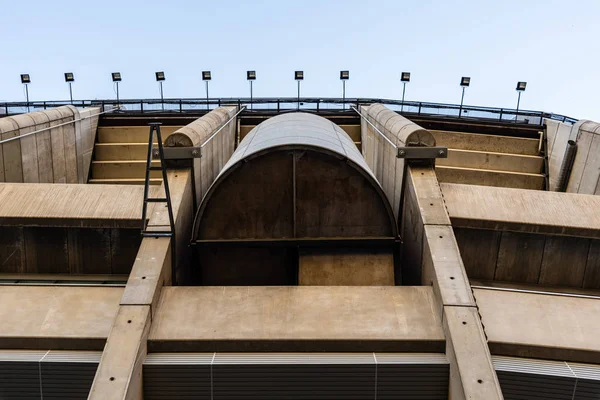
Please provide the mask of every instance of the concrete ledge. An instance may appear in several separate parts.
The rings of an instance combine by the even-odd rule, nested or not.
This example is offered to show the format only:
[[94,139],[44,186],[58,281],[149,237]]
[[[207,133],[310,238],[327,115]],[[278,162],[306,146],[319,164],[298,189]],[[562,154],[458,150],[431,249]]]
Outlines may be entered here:
[[403,117],[394,111],[381,104],[374,104],[364,108],[366,111],[366,117],[391,140],[398,146],[436,146],[436,141],[431,133],[418,125]]
[[441,183],[441,187],[445,203],[453,226],[461,227],[545,234],[578,236],[594,238],[600,238],[600,214],[596,211],[600,209],[600,197],[592,195],[581,195],[564,193],[455,184]]
[[0,292],[0,348],[37,349],[64,349],[74,350],[78,349],[99,350],[103,348],[119,306],[119,299],[123,292],[123,288],[107,287],[66,287],[24,286],[1,286]]
[[433,293],[430,287],[307,287],[164,287],[157,311],[154,317],[148,344],[150,351],[376,351],[401,351],[418,352],[443,351],[445,344],[440,317],[436,310]]
[[597,362],[600,357],[600,341],[598,341],[598,316],[600,312],[600,299],[596,299],[515,292],[485,289],[473,289],[492,354],[499,355],[552,359],[579,362]]
[[39,184],[0,183],[0,226],[42,226],[65,227],[98,228],[141,228],[141,214],[143,199],[143,187],[139,186],[113,185]]
[[175,131],[165,139],[165,146],[170,147],[187,147],[198,146],[223,124],[234,115],[236,111],[236,107],[220,107],[213,110],[202,117],[187,125],[180,128]]

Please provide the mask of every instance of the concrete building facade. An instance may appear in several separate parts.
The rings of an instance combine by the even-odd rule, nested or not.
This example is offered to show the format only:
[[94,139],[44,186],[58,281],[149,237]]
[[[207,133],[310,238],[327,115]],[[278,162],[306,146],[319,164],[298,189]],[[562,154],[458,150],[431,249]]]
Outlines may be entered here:
[[[250,108],[244,100],[206,104],[206,110],[175,108],[164,110],[132,109],[131,103],[59,107],[0,117],[0,399],[571,399],[600,399],[600,238],[599,123],[559,119],[545,113],[499,111],[499,118],[434,114],[421,104],[397,110],[395,102],[358,100],[327,108],[320,99],[291,105],[277,99],[276,109],[258,101]],[[149,123],[159,123],[165,155],[161,158],[157,141],[149,148]]]

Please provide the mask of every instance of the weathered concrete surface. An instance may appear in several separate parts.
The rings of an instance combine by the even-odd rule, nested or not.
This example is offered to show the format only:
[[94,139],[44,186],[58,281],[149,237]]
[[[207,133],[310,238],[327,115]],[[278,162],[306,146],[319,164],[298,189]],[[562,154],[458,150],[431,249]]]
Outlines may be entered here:
[[574,125],[571,131],[570,139],[576,141],[577,145],[577,152],[567,188],[567,192],[600,195],[600,123],[586,120],[581,120]]
[[500,153],[505,153],[525,155],[538,155],[540,142],[538,139],[525,138],[483,134],[462,132],[430,130],[438,146],[444,146],[453,149],[458,149]]
[[87,181],[87,173],[89,169],[97,125],[99,108],[90,108],[80,111],[72,106],[63,106],[58,108],[24,114],[11,117],[0,118],[0,141],[71,121],[73,123],[40,132],[8,143],[0,144],[0,182],[53,183],[83,183]]
[[[234,152],[237,123],[233,120],[224,128],[201,149],[202,157],[194,159],[193,163],[196,193],[196,198],[199,203]],[[203,144],[223,125],[237,113],[237,107],[219,107],[191,123],[175,131],[165,139],[163,139],[166,147],[197,147]]]
[[[121,306],[109,336],[89,394],[89,399],[99,399],[112,400],[116,399],[131,400],[143,400],[142,377],[142,365],[147,352],[146,344],[150,323],[150,313],[149,306]],[[130,360],[136,360],[133,364]]]
[[535,190],[542,190],[545,183],[544,175],[537,174],[507,171],[503,171],[469,168],[439,165],[435,168],[440,182],[463,184],[492,186],[499,187],[517,188]]
[[474,293],[489,342],[492,354],[501,355],[597,363],[600,358],[600,348],[598,318],[600,311],[600,299],[538,294],[486,289],[474,289]]
[[600,213],[596,212],[600,207],[600,200],[597,196],[503,188],[441,183],[441,188],[446,206],[454,227],[462,227],[562,235],[568,235],[595,238],[600,238]]
[[[397,220],[400,213],[401,190],[403,183],[404,159],[397,158],[397,150],[363,119],[361,119],[362,145],[362,153],[368,165],[380,183],[391,205]],[[436,142],[431,133],[395,112],[380,104],[360,107],[362,115],[390,140],[396,147],[415,146],[435,146]]]
[[151,328],[149,348],[154,351],[438,351],[444,347],[440,316],[436,309],[432,289],[427,287],[325,287],[167,287],[163,289],[158,309]]
[[[34,185],[15,183],[0,183],[0,226],[44,226],[67,227],[104,228],[140,228],[140,224],[143,199],[143,187],[116,185],[85,185],[67,184],[63,185],[45,184],[38,184]],[[156,189],[152,187],[150,195],[154,194]]]
[[119,306],[119,299],[123,292],[122,288],[112,287],[0,286],[0,348],[30,349],[99,350],[103,348]]
[[394,286],[394,261],[392,252],[382,253],[370,252],[366,253],[346,252],[323,253],[319,252],[314,254],[299,254],[298,284],[308,286],[312,285],[317,286]]
[[486,152],[470,150],[453,149],[449,149],[448,154],[448,158],[440,158],[436,160],[436,166],[442,166],[457,167],[478,169],[515,172],[539,174],[543,171],[544,162],[544,158],[540,156],[523,155],[504,153]]
[[447,346],[446,354],[450,362],[450,386],[449,390],[451,399],[503,399],[493,366],[476,305],[445,206],[441,190],[432,167],[411,167],[407,169],[405,196],[402,218],[403,224],[403,268],[409,271],[403,276],[410,281],[420,280],[422,284],[433,286],[437,306],[443,316],[443,323]]

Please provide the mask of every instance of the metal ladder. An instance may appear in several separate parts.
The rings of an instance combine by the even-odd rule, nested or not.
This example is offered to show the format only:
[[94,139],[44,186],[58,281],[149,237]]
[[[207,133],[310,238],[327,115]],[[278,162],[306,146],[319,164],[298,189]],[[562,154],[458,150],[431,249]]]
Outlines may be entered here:
[[[150,126],[148,148],[148,154],[146,164],[146,168],[144,192],[144,200],[142,214],[142,229],[141,231],[142,237],[170,237],[172,240],[172,254],[174,254],[175,230],[175,223],[173,213],[166,167],[164,156],[163,143],[160,129],[161,123],[155,122],[147,124]],[[147,211],[148,203],[166,203],[168,211],[170,226],[170,230],[148,230]],[[165,197],[161,197],[155,198],[149,197],[150,181],[150,172],[160,170],[162,175]],[[157,138],[160,167],[152,167],[153,153],[153,143],[155,132]]]

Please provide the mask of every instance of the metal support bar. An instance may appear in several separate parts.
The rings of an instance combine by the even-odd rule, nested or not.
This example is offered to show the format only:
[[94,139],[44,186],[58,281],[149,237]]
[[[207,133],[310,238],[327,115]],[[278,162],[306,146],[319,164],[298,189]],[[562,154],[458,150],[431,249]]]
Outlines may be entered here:
[[[201,147],[163,147],[164,160],[181,160],[197,158],[202,158]],[[159,149],[155,147],[152,152],[153,159],[160,159],[160,154]]]
[[397,158],[410,159],[425,159],[448,158],[448,148],[446,147],[434,146],[436,147],[398,147]]

